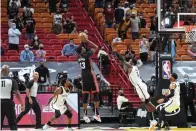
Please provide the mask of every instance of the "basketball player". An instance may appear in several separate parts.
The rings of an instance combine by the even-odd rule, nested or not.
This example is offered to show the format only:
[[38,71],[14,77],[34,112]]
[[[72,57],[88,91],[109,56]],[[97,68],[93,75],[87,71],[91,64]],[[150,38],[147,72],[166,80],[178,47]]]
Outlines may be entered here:
[[98,111],[99,103],[99,88],[97,82],[96,77],[92,69],[92,61],[90,57],[94,54],[98,47],[97,45],[96,45],[92,42],[88,40],[87,40],[94,48],[91,49],[87,51],[86,50],[85,48],[81,46],[77,48],[78,58],[78,63],[80,64],[81,70],[82,79],[83,85],[82,94],[83,92],[83,100],[84,116],[83,118],[86,123],[89,123],[90,121],[90,120],[87,114],[87,102],[89,97],[89,93],[92,92],[94,97],[95,109],[95,115],[92,117],[99,122],[101,122],[101,119]]
[[21,110],[24,111],[24,107],[25,108],[21,98],[20,93],[18,89],[18,83],[13,79],[8,76],[9,74],[9,66],[7,65],[3,65],[1,71],[1,89],[0,93],[1,109],[1,129],[2,131],[3,121],[4,123],[4,118],[7,117],[10,129],[11,130],[17,130],[16,113],[15,108],[15,104],[13,100],[13,93],[15,93],[17,99],[21,105]]
[[71,130],[72,130],[71,127],[72,117],[72,113],[68,108],[68,106],[66,100],[67,97],[70,93],[70,88],[72,85],[67,79],[63,78],[60,83],[61,86],[55,90],[54,94],[53,95],[50,99],[47,105],[45,106],[49,106],[51,102],[51,105],[54,110],[55,108],[55,115],[53,116],[52,117],[48,122],[48,123],[43,126],[44,131],[45,130],[50,127],[52,122],[56,119],[60,117],[62,115],[66,115],[68,119],[68,129]]
[[147,89],[147,86],[142,80],[139,73],[139,69],[134,65],[137,63],[135,59],[131,59],[130,58],[129,63],[124,62],[128,67],[128,74],[130,81],[135,88],[138,95],[142,102],[143,102],[147,105],[146,106],[148,112],[153,112],[155,110],[155,106],[150,102],[150,96]]
[[[173,73],[170,77],[170,82],[171,82],[169,87],[169,91],[166,93],[164,98],[158,100],[157,103],[161,104],[162,103],[163,103],[163,106],[158,109],[159,116],[158,127],[156,130],[161,130],[161,124],[163,120],[164,124],[166,130],[170,130],[169,125],[166,119],[166,115],[167,113],[171,113],[176,110],[180,108],[180,86],[179,82],[177,82],[178,75],[175,73]],[[164,103],[162,102],[166,101],[168,102]],[[155,128],[156,124],[156,122],[154,125]]]

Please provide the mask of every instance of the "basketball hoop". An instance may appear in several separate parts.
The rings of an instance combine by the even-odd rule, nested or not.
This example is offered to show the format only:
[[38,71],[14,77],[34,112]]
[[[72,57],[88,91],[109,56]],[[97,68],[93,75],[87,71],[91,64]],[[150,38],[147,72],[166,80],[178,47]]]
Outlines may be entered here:
[[184,28],[186,36],[185,42],[187,43],[191,43],[196,42],[196,26],[184,26]]

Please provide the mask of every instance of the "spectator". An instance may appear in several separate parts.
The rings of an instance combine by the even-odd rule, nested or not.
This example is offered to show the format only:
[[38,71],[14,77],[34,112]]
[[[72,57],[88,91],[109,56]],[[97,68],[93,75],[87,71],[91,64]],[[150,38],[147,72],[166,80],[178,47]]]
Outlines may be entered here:
[[188,54],[193,57],[196,57],[196,42],[193,42],[190,46],[189,44],[188,50]]
[[36,60],[34,61],[39,62],[45,62],[46,61],[45,57],[46,55],[46,51],[43,50],[43,44],[40,44],[39,47],[39,49],[37,50],[35,54],[36,54]]
[[182,97],[185,105],[184,105],[186,113],[187,118],[188,116],[188,107],[189,107],[191,114],[192,118],[192,122],[196,122],[196,112],[194,103],[196,102],[195,91],[195,87],[194,83],[189,80],[189,76],[185,74],[184,77],[184,82],[180,85],[182,94]]
[[24,26],[26,26],[27,20],[33,16],[33,12],[31,8],[30,9],[30,5],[28,5],[28,6],[23,8],[23,20]]
[[115,9],[111,8],[111,4],[110,3],[106,6],[108,7],[104,10],[105,18],[106,29],[107,28],[112,28],[113,23],[114,19],[114,10]]
[[27,40],[30,40],[34,38],[35,27],[36,23],[34,19],[31,17],[26,21],[26,36]]
[[17,50],[18,52],[19,48],[18,46],[19,44],[19,37],[21,34],[21,33],[17,28],[16,30],[16,25],[17,24],[13,23],[11,28],[8,30],[9,44],[9,50]]
[[116,24],[120,24],[122,21],[124,17],[124,11],[121,6],[121,4],[118,4],[118,8],[116,9],[115,10],[115,20]]
[[152,37],[154,38],[149,39],[150,45],[150,61],[154,61],[155,60],[155,56],[156,42],[156,37]]
[[185,12],[190,13],[194,13],[194,7],[192,1],[188,1],[187,4],[188,5],[184,7],[187,7],[185,8]]
[[118,110],[120,110],[121,109],[121,105],[125,102],[126,102],[130,101],[124,96],[124,91],[122,89],[118,91],[117,104]]
[[127,10],[125,14],[128,15],[132,15],[133,11],[136,15],[137,17],[137,11],[135,7],[135,4],[131,4],[129,9]]
[[132,12],[131,20],[131,24],[132,38],[133,40],[138,39],[140,35],[139,32],[141,27],[141,23],[139,18],[137,16],[136,18],[136,13],[134,12]]
[[82,78],[80,73],[76,79],[74,79],[73,83],[75,87],[76,89],[77,87],[77,90],[81,91],[82,89]]
[[149,43],[145,35],[142,36],[142,41],[139,42],[140,54],[140,58],[143,63],[146,63],[148,59],[149,44]]
[[9,5],[10,7],[14,1],[15,5],[16,3],[17,8],[20,8],[21,6],[21,1],[19,0],[10,0]]
[[69,44],[64,45],[64,46],[61,52],[62,52],[62,56],[72,56],[77,54],[76,49],[77,49],[77,45],[74,44],[74,40],[72,39],[71,38]]
[[124,40],[125,38],[126,40],[126,34],[128,30],[131,26],[131,24],[130,15],[126,15],[125,19],[121,22],[118,28],[118,34],[120,38]]
[[21,7],[25,7],[29,5],[28,4],[31,2],[28,0],[21,0]]
[[155,33],[157,26],[156,21],[156,17],[153,17],[151,20],[150,33],[151,34],[155,34]]
[[165,52],[169,53],[170,54],[171,54],[173,61],[175,61],[176,53],[176,43],[173,36],[172,37],[171,36],[166,44],[165,48]]
[[15,24],[16,22],[16,29],[18,29],[21,33],[22,31],[22,30],[24,27],[23,23],[20,17],[17,15],[13,21]]
[[124,16],[126,16],[126,14],[127,10],[131,9],[129,7],[129,2],[126,1],[124,4],[124,7],[121,8],[124,10]]
[[111,105],[112,103],[112,92],[110,88],[110,83],[105,79],[100,77],[102,76],[99,74],[96,75],[96,76],[98,83],[100,91],[100,95],[99,93],[100,97],[100,100],[99,98],[100,102],[100,105],[104,105],[102,98],[104,96],[108,96],[108,105],[111,106],[113,105]]
[[[44,62],[40,62],[40,66],[35,69],[36,70],[34,71],[39,73],[39,77],[38,81],[39,85],[39,89],[37,90],[42,91],[46,91],[46,90],[45,86],[48,85],[49,82],[49,85],[51,85],[50,74],[48,69],[45,65],[44,67]],[[47,80],[48,78],[48,81]]]
[[103,0],[95,0],[95,8],[103,8],[104,2]]
[[68,18],[67,18],[65,22],[63,24],[63,32],[69,34],[73,34],[77,32],[76,27],[76,26],[75,22],[74,22]]
[[60,3],[59,7],[61,12],[65,13],[67,11],[68,7],[68,0],[61,0]]
[[144,18],[142,12],[141,15],[140,13],[138,17],[140,20],[141,24],[141,28],[146,28],[147,24],[145,19]]
[[12,2],[10,7],[8,7],[8,24],[10,28],[12,24],[15,17],[18,16],[19,9],[18,8],[15,2]]
[[34,62],[34,56],[33,52],[29,50],[29,46],[26,44],[25,46],[24,44],[24,49],[26,49],[22,51],[20,55],[20,61],[23,62]]
[[154,76],[152,76],[150,81],[147,82],[148,87],[148,91],[151,97],[155,96],[154,95],[154,92],[156,88],[156,77]]
[[38,50],[41,43],[37,35],[35,35],[32,42],[29,44],[30,49],[33,50]]
[[99,51],[97,56],[99,60],[99,64],[104,68],[107,75],[110,73],[110,69],[109,64],[110,66],[110,60],[108,54],[104,49],[104,47],[101,47]]
[[58,35],[59,34],[62,32],[62,14],[59,12],[61,11],[57,11],[55,15],[54,14],[53,23],[53,32]]
[[49,8],[50,14],[53,13],[55,13],[57,10],[57,0],[49,0]]

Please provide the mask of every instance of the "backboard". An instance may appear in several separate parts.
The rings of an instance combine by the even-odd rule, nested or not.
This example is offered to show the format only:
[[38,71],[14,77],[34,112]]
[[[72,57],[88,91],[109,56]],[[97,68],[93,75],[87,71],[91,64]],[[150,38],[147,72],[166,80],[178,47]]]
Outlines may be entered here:
[[[184,33],[184,29],[183,26],[188,24],[189,25],[193,25],[194,22],[196,22],[196,11],[194,8],[194,2],[191,0],[157,0],[157,7],[158,25],[158,29],[160,33]],[[192,4],[192,6],[189,5]]]

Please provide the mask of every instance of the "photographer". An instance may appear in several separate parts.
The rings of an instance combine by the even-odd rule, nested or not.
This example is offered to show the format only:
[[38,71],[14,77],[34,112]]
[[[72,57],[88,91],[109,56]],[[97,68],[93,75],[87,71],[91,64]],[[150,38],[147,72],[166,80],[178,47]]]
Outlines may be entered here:
[[110,83],[105,79],[100,77],[102,76],[99,74],[96,75],[96,76],[100,91],[100,105],[104,106],[102,105],[104,105],[102,98],[103,96],[107,96],[108,98],[108,106],[112,106],[112,92],[110,88]]
[[18,87],[19,91],[25,91],[26,89],[26,84],[22,81],[19,79],[19,76],[17,71],[13,71],[15,72],[12,72],[13,79],[18,83]]
[[[38,91],[44,91],[42,92],[46,91],[45,85],[46,86],[48,84],[51,85],[50,74],[48,69],[49,68],[44,66],[44,62],[40,62],[40,66],[35,69],[36,70],[34,71],[39,73],[39,80],[38,78],[39,87]],[[48,83],[47,84],[47,79],[48,79]]]
[[60,83],[63,78],[67,79],[68,80],[72,83],[72,80],[68,78],[68,74],[69,75],[67,71],[63,71],[63,72],[58,73],[56,77],[56,80],[58,85],[58,87]]

